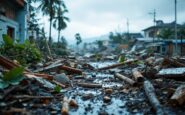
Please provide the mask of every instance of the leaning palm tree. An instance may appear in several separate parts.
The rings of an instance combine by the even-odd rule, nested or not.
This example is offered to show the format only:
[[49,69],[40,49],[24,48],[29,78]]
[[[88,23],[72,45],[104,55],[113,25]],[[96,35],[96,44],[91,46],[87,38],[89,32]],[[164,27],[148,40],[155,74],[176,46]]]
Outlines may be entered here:
[[51,37],[52,22],[55,16],[57,10],[57,6],[60,4],[61,4],[62,1],[60,0],[34,0],[32,1],[39,2],[40,2],[40,6],[39,4],[38,9],[42,11],[43,13],[43,15],[49,16],[49,20],[50,24],[49,29],[49,44],[51,45],[52,38]]
[[53,24],[54,28],[58,30],[58,44],[60,39],[61,30],[65,29],[67,26],[67,22],[69,22],[70,21],[68,17],[64,16],[64,14],[68,12],[67,7],[66,9],[65,5],[63,1],[62,4],[58,6],[57,13],[57,15],[54,19],[54,20]]

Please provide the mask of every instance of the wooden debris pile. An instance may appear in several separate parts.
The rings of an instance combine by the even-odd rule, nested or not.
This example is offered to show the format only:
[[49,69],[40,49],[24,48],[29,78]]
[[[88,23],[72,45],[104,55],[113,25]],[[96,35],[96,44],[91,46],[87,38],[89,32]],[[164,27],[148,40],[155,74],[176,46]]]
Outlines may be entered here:
[[[159,56],[144,56],[132,55],[133,59],[129,59],[119,63],[115,61],[116,57],[107,56],[100,60],[103,61],[114,61],[113,64],[102,67],[95,67],[87,61],[92,61],[97,56],[75,58],[70,56],[66,58],[58,58],[48,62],[37,64],[25,69],[23,73],[26,78],[17,85],[13,85],[5,89],[0,89],[0,109],[2,114],[20,113],[25,114],[37,114],[38,110],[36,109],[41,109],[42,114],[63,114],[63,115],[80,113],[82,108],[86,115],[88,110],[95,114],[92,107],[84,102],[88,100],[96,106],[102,106],[98,113],[102,113],[106,114],[106,109],[102,111],[107,105],[116,104],[112,107],[116,106],[114,111],[122,111],[118,108],[127,108],[127,111],[131,113],[155,114],[160,115],[171,113],[180,114],[185,111],[181,109],[185,107],[185,62],[184,58],[166,58]],[[2,73],[16,67],[20,67],[22,65],[17,64],[10,60],[0,55],[0,72]],[[116,101],[126,102],[125,105],[118,105]],[[112,110],[107,110],[107,114]],[[75,109],[76,113],[72,110]]]

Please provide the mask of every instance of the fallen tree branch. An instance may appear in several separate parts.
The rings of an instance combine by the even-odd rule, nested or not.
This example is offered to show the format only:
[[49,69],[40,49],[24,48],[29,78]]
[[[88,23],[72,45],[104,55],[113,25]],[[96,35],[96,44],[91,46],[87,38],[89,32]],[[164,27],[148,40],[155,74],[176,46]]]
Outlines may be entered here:
[[131,63],[135,62],[139,60],[128,60],[126,61],[121,63],[115,64],[105,67],[104,67],[97,69],[98,71],[103,70],[111,69],[114,68],[125,65],[126,64],[133,64]]
[[177,104],[182,105],[185,101],[185,85],[182,85],[178,87],[175,92],[172,96],[170,100],[171,103],[173,104]]
[[125,76],[118,73],[117,74],[116,72],[115,77],[128,83],[133,86],[137,85],[136,84],[136,82],[129,78]]
[[102,85],[101,84],[89,83],[78,83],[79,86],[87,88],[102,88]]
[[155,90],[152,84],[151,84],[148,80],[144,82],[144,89],[146,94],[148,98],[150,103],[155,110],[157,115],[164,115],[164,112],[161,105],[160,104],[160,103],[157,98],[155,92]]

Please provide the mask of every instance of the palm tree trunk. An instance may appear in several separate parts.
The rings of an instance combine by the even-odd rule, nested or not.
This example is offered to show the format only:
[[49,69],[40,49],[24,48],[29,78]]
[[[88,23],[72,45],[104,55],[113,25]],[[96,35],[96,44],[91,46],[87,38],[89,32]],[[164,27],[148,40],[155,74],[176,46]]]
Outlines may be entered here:
[[49,34],[49,44],[51,47],[51,40],[52,42],[51,33],[52,22],[52,18],[50,16],[50,21]]
[[58,30],[58,44],[60,40],[60,30]]
[[48,49],[48,53],[51,59],[53,59],[51,53],[50,46],[48,44],[47,40],[45,40],[47,51]]

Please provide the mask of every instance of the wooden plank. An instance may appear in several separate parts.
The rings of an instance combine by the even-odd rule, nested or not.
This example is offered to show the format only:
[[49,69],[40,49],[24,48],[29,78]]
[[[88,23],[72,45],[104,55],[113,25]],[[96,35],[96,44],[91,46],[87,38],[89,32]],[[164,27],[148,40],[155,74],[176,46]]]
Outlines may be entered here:
[[101,84],[89,83],[78,83],[79,86],[87,88],[102,88],[102,85]]
[[34,71],[35,72],[40,72],[52,69],[57,68],[64,70],[68,72],[78,74],[82,74],[83,72],[81,70],[74,68],[66,66],[62,64],[58,64],[54,65],[52,64],[48,66],[43,68],[40,68]]

